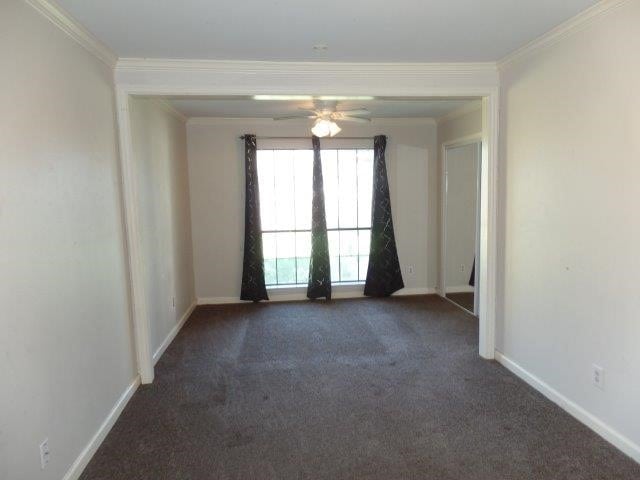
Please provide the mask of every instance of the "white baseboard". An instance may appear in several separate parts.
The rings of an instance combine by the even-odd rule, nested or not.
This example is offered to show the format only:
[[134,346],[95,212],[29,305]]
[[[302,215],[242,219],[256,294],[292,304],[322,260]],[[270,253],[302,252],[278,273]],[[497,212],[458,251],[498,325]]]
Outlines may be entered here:
[[450,286],[446,287],[446,293],[463,293],[474,292],[475,290],[476,289],[472,286],[466,285],[463,285],[459,286]]
[[[140,377],[136,376],[134,380],[127,388],[118,400],[97,431],[66,473],[62,480],[77,480],[113,426],[127,404],[141,383]],[[159,359],[178,333],[197,305],[195,299],[180,319],[180,320],[169,333],[163,342],[156,351],[153,356],[153,361],[154,365]]]
[[571,400],[500,352],[495,350],[495,359],[502,365],[570,414],[634,460],[640,464],[640,446],[636,444],[631,440]]
[[191,304],[187,309],[180,319],[178,323],[172,328],[165,339],[155,352],[153,355],[153,364],[155,365],[181,329],[197,305],[197,301],[193,300]]
[[136,376],[132,383],[127,387],[96,432],[66,473],[62,480],[77,480],[99,447],[102,443],[129,401],[141,383],[140,377]]
[[[306,293],[306,287],[296,287],[291,289],[287,289],[279,294],[276,289],[269,292],[269,302],[293,301],[307,300]],[[200,297],[196,300],[198,305],[209,305],[245,303],[237,297]],[[363,287],[348,289],[333,288],[332,295],[332,299],[360,298],[364,297],[363,292]],[[394,293],[393,296],[421,295],[432,294],[436,294],[436,288],[431,288],[421,287],[419,288],[405,288]]]

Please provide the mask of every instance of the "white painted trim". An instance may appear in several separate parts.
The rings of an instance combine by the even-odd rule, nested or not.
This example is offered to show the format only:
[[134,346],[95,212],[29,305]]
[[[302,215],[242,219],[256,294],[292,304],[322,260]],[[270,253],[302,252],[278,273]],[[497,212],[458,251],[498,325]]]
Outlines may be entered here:
[[[187,121],[187,125],[202,125],[209,126],[246,124],[247,123],[263,125],[268,125],[281,124],[281,122],[276,121],[271,118],[261,117],[189,117]],[[429,117],[377,117],[371,118],[370,125],[389,126],[424,125],[432,126],[436,124],[436,119]],[[288,125],[292,125],[300,124],[305,125],[313,123],[313,120],[302,118],[299,120],[292,120],[286,121]],[[334,139],[339,140],[339,135]]]
[[502,58],[496,63],[499,70],[555,44],[567,37],[580,31],[587,27],[614,9],[621,6],[630,0],[603,0],[564,22],[537,38],[528,43]]
[[[269,293],[270,302],[298,301],[303,300],[308,300],[306,296],[306,287],[299,287],[300,291],[296,292],[276,293],[278,290],[271,290]],[[196,300],[198,305],[238,304],[249,303],[241,300],[237,297],[200,297]],[[332,290],[332,299],[367,298],[371,298],[363,296],[363,287],[358,289],[337,291]],[[394,293],[393,296],[425,295],[437,293],[434,288],[406,288]],[[318,300],[321,302],[325,300]]]
[[480,233],[476,280],[478,300],[479,336],[479,354],[486,359],[493,359],[495,350],[496,312],[497,241],[498,152],[499,111],[499,93],[497,88],[493,94],[483,97],[482,124],[482,143],[480,177],[480,224],[478,228]]
[[498,86],[499,78],[495,63],[470,64],[456,63],[448,64],[356,63],[304,62],[250,62],[203,60],[185,60],[119,59],[114,74],[116,85],[127,85],[130,92],[141,95],[190,96],[212,96],[229,95],[247,97],[259,94],[316,95],[368,95],[376,97],[405,97],[436,98],[453,96],[471,99],[486,95],[488,89]]
[[118,127],[120,144],[120,168],[123,197],[126,240],[126,250],[128,258],[129,287],[131,303],[131,312],[133,321],[138,371],[143,384],[151,383],[154,377],[153,362],[151,350],[151,342],[150,323],[144,286],[144,275],[143,260],[141,251],[140,224],[137,197],[129,107],[129,94],[120,87],[116,87],[116,96]]
[[[136,196],[128,105],[128,97],[132,95],[159,96],[203,96],[273,94],[369,95],[374,96],[436,98],[440,97],[483,98],[483,143],[482,158],[483,166],[481,210],[481,243],[479,268],[479,352],[482,357],[492,359],[495,347],[495,280],[496,270],[495,242],[497,183],[499,79],[495,64],[348,64],[277,62],[245,62],[128,60],[124,59],[116,65],[115,77],[121,150],[122,174],[129,253],[133,317],[139,369],[143,383],[153,381],[153,362],[149,347],[149,322],[141,273],[138,213],[134,203]],[[236,302],[236,298],[223,297],[214,300],[221,302]]]
[[506,368],[560,407],[634,460],[640,463],[640,445],[635,444],[634,442],[579,405],[527,370],[497,350],[495,353],[495,359]]
[[479,100],[475,101],[472,101],[450,112],[435,119],[436,124],[440,125],[463,116],[477,111],[482,109],[482,102]]
[[136,377],[119,398],[109,413],[96,432],[65,474],[62,480],[77,480],[80,476],[95,453],[106,437],[127,404],[140,385],[140,376]]
[[281,74],[285,70],[298,74],[311,74],[316,73],[357,75],[367,77],[371,74],[405,74],[414,75],[418,73],[426,74],[465,75],[476,73],[496,72],[496,62],[451,62],[447,63],[403,62],[310,62],[260,61],[226,60],[150,58],[130,58],[124,57],[118,59],[117,70],[121,72],[143,70],[150,72],[195,72],[212,71],[218,73],[231,72],[236,73],[255,74],[274,73]]
[[153,355],[153,365],[155,366],[165,351],[175,338],[186,322],[190,316],[197,305],[197,301],[194,299],[190,305],[180,319],[174,326],[168,334],[165,339],[162,343],[156,350]]
[[290,69],[290,73],[296,74],[305,73],[310,74],[317,73],[341,75],[346,74],[367,77],[374,75],[427,75],[464,76],[482,74],[493,74],[507,65],[536,51],[556,43],[565,37],[581,30],[603,15],[630,0],[603,0],[554,28],[548,32],[495,62],[411,63],[380,63],[366,62],[358,63],[336,62],[280,62],[191,59],[166,59],[120,58],[83,26],[67,11],[50,0],[24,0],[75,41],[106,64],[120,73],[145,71],[150,72],[203,72],[257,74],[282,74],[284,69]]
[[117,55],[85,28],[65,10],[54,2],[47,0],[24,0],[68,36],[109,67],[114,68],[118,59]]
[[188,122],[188,117],[181,112],[167,100],[163,98],[156,97],[155,99],[158,105],[166,112],[170,114],[184,123]]

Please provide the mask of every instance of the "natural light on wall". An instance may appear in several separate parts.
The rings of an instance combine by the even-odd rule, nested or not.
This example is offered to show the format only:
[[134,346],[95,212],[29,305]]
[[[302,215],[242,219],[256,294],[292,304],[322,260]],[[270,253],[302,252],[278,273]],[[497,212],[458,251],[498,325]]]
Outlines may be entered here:
[[[312,150],[257,150],[260,196],[260,203],[266,285],[306,285],[308,281],[309,261],[311,246],[311,217],[313,154]],[[322,161],[326,215],[331,265],[332,283],[365,281],[366,277],[369,255],[373,169],[373,149],[341,149],[337,150],[322,150]]]

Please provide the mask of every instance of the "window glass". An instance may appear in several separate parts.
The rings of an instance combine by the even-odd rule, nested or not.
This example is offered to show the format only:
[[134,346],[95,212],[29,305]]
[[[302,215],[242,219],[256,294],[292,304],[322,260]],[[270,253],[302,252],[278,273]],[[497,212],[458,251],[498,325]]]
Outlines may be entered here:
[[358,208],[358,199],[357,195],[358,189],[357,166],[357,159],[356,150],[340,150],[338,153],[338,166],[337,170],[338,184],[338,224],[339,228],[354,228],[358,226],[357,222]]
[[[279,285],[306,285],[308,281],[311,244],[312,181],[313,173],[313,150],[258,150],[257,154],[260,195],[260,203],[265,273],[265,281],[268,286]],[[332,283],[365,281],[368,266],[370,234],[373,169],[373,149],[340,149],[336,150],[322,150],[321,154]]]

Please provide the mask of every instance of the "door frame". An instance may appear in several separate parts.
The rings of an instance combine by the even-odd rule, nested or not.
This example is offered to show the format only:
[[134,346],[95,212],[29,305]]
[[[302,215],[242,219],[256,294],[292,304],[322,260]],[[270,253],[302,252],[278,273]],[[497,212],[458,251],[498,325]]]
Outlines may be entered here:
[[[452,301],[446,297],[446,243],[447,239],[446,230],[447,194],[447,150],[454,148],[477,144],[479,149],[478,156],[477,176],[476,181],[477,188],[476,201],[476,213],[475,218],[476,223],[474,244],[476,259],[476,268],[474,274],[474,307],[471,313],[475,315],[479,314],[480,297],[479,294],[479,274],[478,261],[481,254],[480,245],[481,231],[480,233],[482,173],[482,141],[483,137],[482,133],[476,133],[441,143],[441,162],[442,168],[440,180],[441,205],[440,214],[440,226],[441,230],[440,243],[440,266],[438,292],[440,296],[448,301]],[[456,305],[467,311],[469,311],[457,304]]]
[[125,246],[128,261],[130,304],[138,369],[142,383],[151,383],[154,377],[148,308],[146,303],[140,242],[140,215],[136,203],[137,198],[129,105],[130,96],[241,96],[266,95],[363,95],[386,98],[447,98],[482,99],[482,162],[480,216],[480,262],[476,265],[479,281],[479,356],[492,360],[495,354],[496,246],[499,104],[499,77],[496,65],[492,63],[421,64],[415,63],[262,62],[199,60],[175,60],[127,59],[118,60],[114,73],[118,130],[120,146],[120,162],[125,229]]

